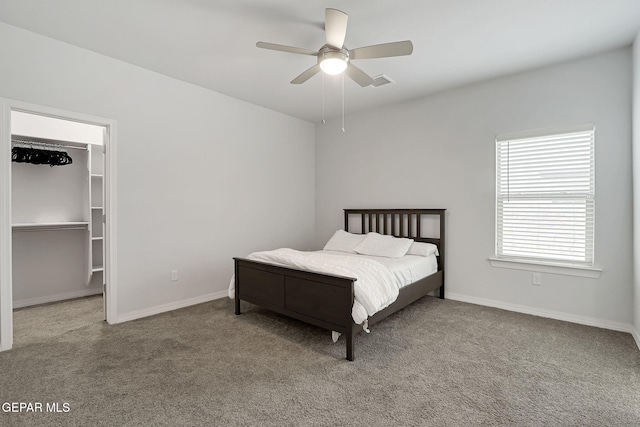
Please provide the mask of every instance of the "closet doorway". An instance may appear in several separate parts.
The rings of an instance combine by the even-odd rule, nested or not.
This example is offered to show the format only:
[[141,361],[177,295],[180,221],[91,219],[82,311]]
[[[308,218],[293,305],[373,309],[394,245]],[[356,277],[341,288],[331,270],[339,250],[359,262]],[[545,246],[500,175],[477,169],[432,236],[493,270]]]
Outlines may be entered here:
[[13,347],[13,309],[62,301],[90,295],[103,295],[103,319],[115,324],[115,255],[114,203],[115,199],[115,121],[7,100],[0,100],[2,106],[1,137],[0,235],[2,242],[0,249],[0,351]]

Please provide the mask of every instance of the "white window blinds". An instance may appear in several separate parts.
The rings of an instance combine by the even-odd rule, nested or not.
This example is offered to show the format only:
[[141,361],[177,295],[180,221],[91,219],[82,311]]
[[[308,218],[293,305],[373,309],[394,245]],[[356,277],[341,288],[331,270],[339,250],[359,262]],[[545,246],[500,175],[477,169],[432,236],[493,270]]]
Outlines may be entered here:
[[496,140],[497,158],[496,257],[592,266],[594,261],[594,198],[595,194],[594,171],[594,125],[586,125],[562,131],[514,134],[498,136]]

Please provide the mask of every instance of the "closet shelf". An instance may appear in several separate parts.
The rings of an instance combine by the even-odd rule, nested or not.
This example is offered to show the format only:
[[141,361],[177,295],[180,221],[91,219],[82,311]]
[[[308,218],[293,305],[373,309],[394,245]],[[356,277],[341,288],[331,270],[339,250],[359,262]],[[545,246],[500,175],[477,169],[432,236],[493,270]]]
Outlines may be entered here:
[[91,240],[93,241],[97,241],[102,240],[105,238],[103,237],[92,237]]
[[91,174],[90,176],[93,178],[103,178],[103,175],[99,174]]
[[91,269],[92,273],[100,272],[104,271],[104,268],[102,267],[95,267]]
[[18,223],[12,224],[12,231],[31,231],[54,230],[62,230],[77,229],[88,230],[89,222],[52,222],[48,223]]
[[92,206],[91,209],[96,210],[101,210],[104,208],[100,206]]

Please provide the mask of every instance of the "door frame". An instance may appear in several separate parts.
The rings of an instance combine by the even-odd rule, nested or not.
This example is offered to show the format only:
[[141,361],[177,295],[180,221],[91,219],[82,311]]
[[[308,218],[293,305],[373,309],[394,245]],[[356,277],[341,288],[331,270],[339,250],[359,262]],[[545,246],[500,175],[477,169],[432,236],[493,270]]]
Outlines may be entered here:
[[117,124],[115,120],[44,106],[4,98],[0,98],[0,351],[10,350],[13,344],[12,261],[11,188],[11,112],[16,111],[100,126],[106,129],[104,142],[105,150],[105,175],[104,179],[105,203],[105,269],[106,321],[111,324],[117,323],[117,224],[116,216],[117,208],[117,185],[116,148]]

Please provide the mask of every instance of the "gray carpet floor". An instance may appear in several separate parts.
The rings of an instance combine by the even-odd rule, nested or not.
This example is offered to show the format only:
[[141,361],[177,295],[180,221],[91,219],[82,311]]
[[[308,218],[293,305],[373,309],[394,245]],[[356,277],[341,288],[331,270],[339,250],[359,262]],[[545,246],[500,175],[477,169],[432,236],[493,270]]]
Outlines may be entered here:
[[15,311],[15,349],[0,354],[0,402],[34,402],[68,404],[68,413],[0,413],[0,425],[51,426],[241,426],[640,426],[640,353],[631,335],[464,303],[427,297],[373,327],[371,333],[356,336],[356,361],[345,361],[344,339],[333,345],[328,332],[244,303],[242,316],[234,316],[232,302],[224,299],[110,327],[101,321],[101,299],[92,298]]

